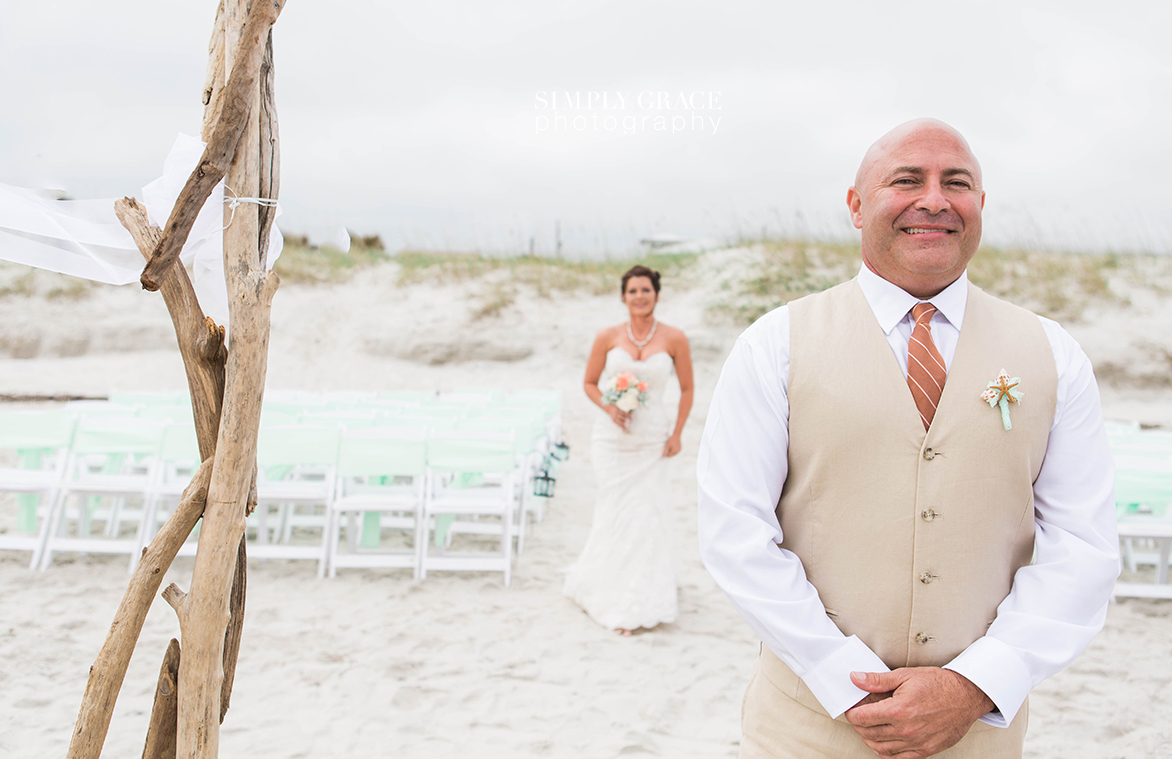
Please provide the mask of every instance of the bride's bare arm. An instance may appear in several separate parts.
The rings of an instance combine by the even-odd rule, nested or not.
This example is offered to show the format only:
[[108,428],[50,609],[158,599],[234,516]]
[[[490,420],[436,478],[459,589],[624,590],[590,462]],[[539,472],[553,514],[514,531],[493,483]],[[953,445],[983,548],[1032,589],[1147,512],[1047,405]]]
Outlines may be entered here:
[[664,456],[668,457],[676,455],[682,449],[682,432],[693,403],[694,388],[693,381],[693,370],[690,351],[690,346],[686,337],[682,330],[674,329],[670,346],[681,393],[676,425],[672,434],[665,445]]
[[607,353],[613,342],[612,329],[601,330],[595,339],[587,365],[584,383],[584,388],[588,397],[605,412],[619,427],[627,428],[631,416],[612,405],[604,405],[602,398],[602,393],[598,384],[605,366]]

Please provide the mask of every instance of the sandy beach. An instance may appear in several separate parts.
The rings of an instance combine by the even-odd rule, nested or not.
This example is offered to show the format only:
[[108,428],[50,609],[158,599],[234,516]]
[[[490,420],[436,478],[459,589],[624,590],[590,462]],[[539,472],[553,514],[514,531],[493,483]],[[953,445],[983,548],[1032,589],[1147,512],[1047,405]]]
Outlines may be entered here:
[[[401,284],[399,266],[386,262],[342,284],[283,285],[274,300],[269,389],[366,390],[551,387],[564,394],[564,430],[573,454],[559,474],[556,496],[516,564],[511,588],[504,588],[499,574],[442,573],[417,582],[404,570],[341,570],[336,579],[318,581],[312,562],[251,561],[245,627],[232,705],[220,733],[222,757],[616,757],[621,756],[736,757],[739,734],[739,707],[759,643],[703,569],[697,555],[694,464],[708,405],[723,361],[742,326],[711,316],[714,299],[726,296],[703,276],[703,258],[665,286],[657,316],[687,332],[694,350],[697,394],[671,480],[680,605],[678,622],[626,639],[598,627],[560,593],[564,571],[586,540],[594,494],[588,439],[596,411],[581,391],[581,374],[595,331],[626,316],[617,294],[555,291],[549,298],[521,284],[501,308],[485,309],[500,277]],[[0,554],[0,756],[63,757],[87,677],[128,578],[124,557],[61,555],[46,573],[28,572],[26,553]],[[0,296],[0,394],[107,396],[111,391],[184,389],[182,366],[162,299],[133,287],[94,287],[75,297],[50,297],[39,287]],[[1071,667],[1034,690],[1025,756],[1052,759],[1163,759],[1172,755],[1172,601],[1123,600],[1112,605],[1105,630]],[[1069,327],[1100,372],[1106,416],[1172,428],[1172,308],[1159,290],[1111,280],[1126,299],[1093,301]],[[157,601],[148,618],[115,710],[104,757],[140,755],[161,655],[179,628],[171,608]],[[188,587],[192,560],[178,559],[166,580]],[[12,498],[0,500],[0,529],[11,529]]]

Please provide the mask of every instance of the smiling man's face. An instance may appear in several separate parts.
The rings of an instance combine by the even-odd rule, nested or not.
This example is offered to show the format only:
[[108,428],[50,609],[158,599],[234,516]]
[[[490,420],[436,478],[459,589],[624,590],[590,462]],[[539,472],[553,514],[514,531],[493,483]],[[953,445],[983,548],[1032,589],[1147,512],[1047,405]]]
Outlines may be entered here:
[[920,120],[901,125],[875,143],[865,156],[847,198],[854,226],[862,231],[862,252],[864,263],[877,274],[923,300],[943,290],[960,276],[979,245],[981,234],[981,214],[984,203],[980,167],[963,138],[949,126],[933,120]]

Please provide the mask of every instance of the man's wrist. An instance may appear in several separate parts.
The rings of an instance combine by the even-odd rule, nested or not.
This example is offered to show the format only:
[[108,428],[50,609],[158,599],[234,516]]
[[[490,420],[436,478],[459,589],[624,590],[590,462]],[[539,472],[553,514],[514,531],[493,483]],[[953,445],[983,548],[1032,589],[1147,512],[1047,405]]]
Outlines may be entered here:
[[846,638],[843,644],[836,652],[803,673],[801,678],[813,695],[832,718],[836,718],[869,694],[858,688],[850,680],[851,671],[872,672],[886,672],[890,670],[876,654],[857,637],[852,635]]
[[1031,675],[1029,670],[1013,648],[998,639],[986,635],[976,641],[944,667],[965,677],[989,697],[993,704],[992,710],[981,717],[982,721],[998,727],[1008,727],[1024,702],[1032,686]]
[[976,721],[981,717],[997,709],[996,705],[986,693],[968,678],[956,671],[942,668],[942,671],[947,672],[954,676],[959,685],[967,692],[967,699],[973,703],[972,722]]

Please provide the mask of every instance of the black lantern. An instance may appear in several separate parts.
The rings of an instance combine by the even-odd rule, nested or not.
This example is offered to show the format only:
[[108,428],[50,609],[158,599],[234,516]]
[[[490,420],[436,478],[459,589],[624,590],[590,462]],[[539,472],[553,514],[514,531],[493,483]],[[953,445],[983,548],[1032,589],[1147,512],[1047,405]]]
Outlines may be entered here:
[[540,470],[548,476],[555,477],[560,469],[561,465],[561,461],[556,458],[551,454],[546,454],[542,459]]
[[543,469],[539,471],[533,480],[534,495],[539,497],[552,498],[555,491],[556,479]]
[[570,452],[570,446],[564,442],[560,442],[555,444],[551,452],[552,457],[560,461],[564,461],[568,460]]

